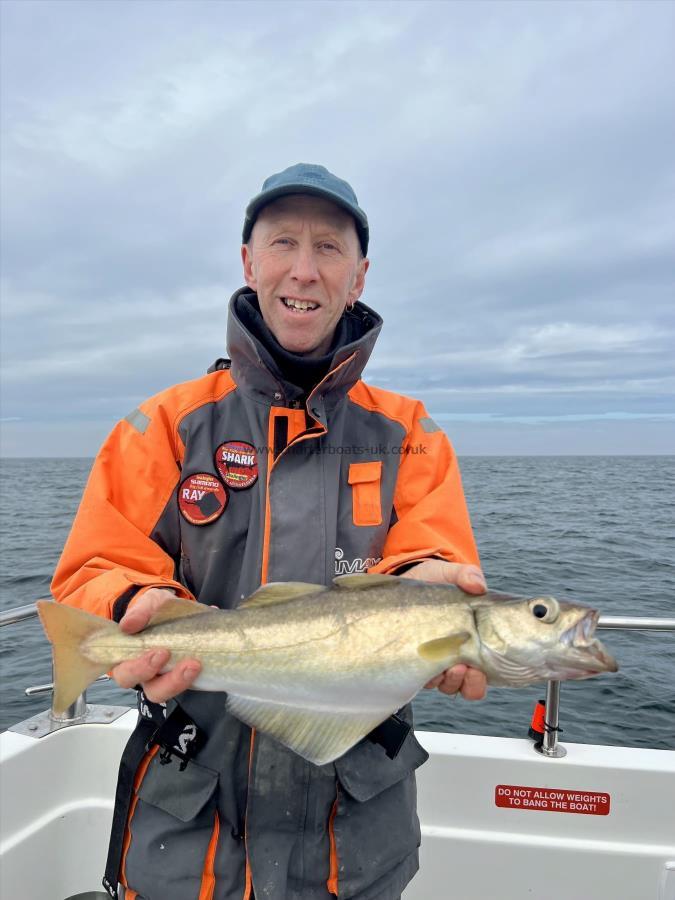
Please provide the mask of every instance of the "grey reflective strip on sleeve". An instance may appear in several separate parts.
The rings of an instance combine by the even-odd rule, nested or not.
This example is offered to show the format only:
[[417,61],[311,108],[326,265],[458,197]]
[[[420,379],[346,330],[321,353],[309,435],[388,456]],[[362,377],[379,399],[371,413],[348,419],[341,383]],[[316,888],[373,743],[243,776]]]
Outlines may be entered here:
[[125,421],[126,421],[142,434],[144,434],[152,420],[139,409],[137,408],[125,417]]
[[434,420],[429,417],[419,419],[419,423],[423,430],[427,433],[432,433],[441,430],[440,426],[437,425]]

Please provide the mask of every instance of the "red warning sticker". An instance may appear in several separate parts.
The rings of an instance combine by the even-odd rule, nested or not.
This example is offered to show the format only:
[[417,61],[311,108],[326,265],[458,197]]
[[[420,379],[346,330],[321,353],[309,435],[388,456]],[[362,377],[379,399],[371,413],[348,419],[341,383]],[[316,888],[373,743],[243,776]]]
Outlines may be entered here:
[[187,477],[180,485],[178,493],[178,501],[180,512],[187,521],[195,525],[207,525],[221,516],[227,504],[228,498],[227,489],[217,477],[208,473],[198,473]]
[[258,477],[258,461],[256,449],[251,443],[240,441],[228,441],[218,447],[215,454],[215,464],[224,482],[231,488],[235,490],[243,490],[254,485]]
[[608,815],[610,811],[610,797],[608,793],[562,789],[508,785],[501,784],[495,787],[495,803],[497,807],[508,808],[571,813],[591,815]]

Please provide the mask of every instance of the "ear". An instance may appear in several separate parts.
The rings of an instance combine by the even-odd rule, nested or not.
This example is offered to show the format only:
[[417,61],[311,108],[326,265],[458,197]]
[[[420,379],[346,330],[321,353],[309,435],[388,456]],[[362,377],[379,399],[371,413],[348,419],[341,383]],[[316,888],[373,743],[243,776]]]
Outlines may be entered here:
[[257,291],[257,279],[255,275],[251,250],[249,245],[243,244],[241,250],[244,278],[246,283],[252,290]]
[[353,285],[348,296],[348,307],[353,306],[362,294],[365,286],[365,277],[369,267],[370,263],[369,259],[364,258],[359,261],[355,275]]

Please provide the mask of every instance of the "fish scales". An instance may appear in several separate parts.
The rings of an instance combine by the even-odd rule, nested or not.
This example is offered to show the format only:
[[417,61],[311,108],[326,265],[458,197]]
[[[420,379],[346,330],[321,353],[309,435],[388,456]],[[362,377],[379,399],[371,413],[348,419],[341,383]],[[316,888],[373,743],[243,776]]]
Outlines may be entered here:
[[264,585],[235,610],[218,610],[178,598],[165,604],[144,631],[134,635],[123,634],[116,624],[71,607],[44,601],[38,604],[43,625],[55,649],[55,707],[64,708],[100,673],[151,648],[167,648],[171,654],[167,669],[186,657],[199,659],[202,669],[192,689],[223,691],[227,708],[250,726],[260,728],[317,765],[334,760],[412,698],[431,678],[460,661],[485,671],[489,685],[519,686],[550,678],[583,678],[618,667],[594,635],[598,614],[587,607],[546,597],[522,598],[492,592],[474,597],[450,585],[437,585],[390,576],[362,575],[337,578],[331,587],[293,583]]

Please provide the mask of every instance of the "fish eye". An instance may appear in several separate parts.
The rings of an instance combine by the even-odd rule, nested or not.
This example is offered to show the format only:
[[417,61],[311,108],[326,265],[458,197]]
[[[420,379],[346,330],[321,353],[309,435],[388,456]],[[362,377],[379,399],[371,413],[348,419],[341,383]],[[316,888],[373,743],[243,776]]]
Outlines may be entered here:
[[530,610],[535,617],[547,624],[555,622],[559,615],[560,610],[558,602],[552,597],[537,598],[530,601]]

